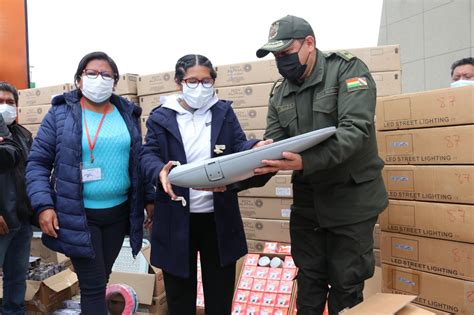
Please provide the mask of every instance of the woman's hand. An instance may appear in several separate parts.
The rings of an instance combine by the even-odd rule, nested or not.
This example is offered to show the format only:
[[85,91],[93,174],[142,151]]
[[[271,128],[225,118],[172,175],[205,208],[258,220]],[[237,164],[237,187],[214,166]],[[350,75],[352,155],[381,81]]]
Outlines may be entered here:
[[162,169],[159,174],[159,178],[163,188],[164,192],[168,194],[171,198],[174,201],[177,197],[175,193],[173,191],[171,183],[169,181],[168,176],[169,172],[174,165],[173,161],[169,161]]
[[56,213],[54,209],[47,209],[43,211],[42,211],[39,216],[39,222],[42,232],[52,237],[57,238],[58,236],[56,232],[58,229],[59,231],[59,226],[57,217]]
[[260,141],[255,144],[252,148],[256,148],[266,145],[271,144],[273,143],[273,139],[268,139],[266,140]]
[[145,205],[145,209],[147,214],[147,218],[144,223],[144,228],[146,229],[150,229],[152,226],[154,214],[154,207],[155,209],[154,203],[149,203]]

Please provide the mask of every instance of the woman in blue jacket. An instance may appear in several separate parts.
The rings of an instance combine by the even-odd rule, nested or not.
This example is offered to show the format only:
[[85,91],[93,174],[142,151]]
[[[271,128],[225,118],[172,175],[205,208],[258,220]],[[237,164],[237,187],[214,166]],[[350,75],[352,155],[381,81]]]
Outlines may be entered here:
[[247,141],[229,101],[219,100],[213,87],[217,75],[210,61],[202,55],[186,55],[178,60],[175,69],[175,79],[181,93],[167,97],[162,100],[162,106],[154,110],[147,122],[148,131],[141,158],[141,165],[147,179],[156,184],[155,213],[152,227],[152,245],[151,260],[152,264],[163,269],[169,311],[169,315],[194,315],[196,311],[197,252],[199,252],[201,263],[206,315],[230,314],[234,285],[236,260],[247,253],[247,249],[242,220],[240,214],[236,192],[226,187],[220,187],[207,191],[171,186],[168,180],[168,173],[172,166],[172,161],[178,161],[183,164],[242,151],[267,143],[254,140]]
[[[113,264],[121,248],[125,235],[129,233],[133,255],[137,255],[142,245],[145,189],[140,171],[138,158],[141,151],[141,137],[139,119],[142,109],[122,98],[111,93],[119,78],[119,73],[115,62],[104,52],[94,52],[85,56],[80,62],[74,77],[77,89],[54,98],[50,110],[44,119],[32,146],[26,170],[27,190],[33,207],[37,214],[45,245],[53,250],[63,253],[70,257],[79,279],[82,314],[106,315],[105,290]],[[151,216],[153,205],[149,204],[147,210]]]

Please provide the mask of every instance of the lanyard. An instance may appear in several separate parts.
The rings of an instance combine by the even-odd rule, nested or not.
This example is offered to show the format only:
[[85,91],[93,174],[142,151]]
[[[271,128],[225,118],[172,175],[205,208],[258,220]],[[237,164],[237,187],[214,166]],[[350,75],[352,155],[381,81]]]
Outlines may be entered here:
[[105,118],[108,112],[109,108],[109,104],[106,105],[105,111],[102,117],[95,134],[93,141],[91,142],[89,131],[86,119],[84,102],[84,98],[81,98],[81,99],[80,103],[82,108],[84,120],[84,124],[86,132],[87,139],[90,152],[90,164],[94,163],[94,161],[93,150],[97,141],[98,135],[99,133]]

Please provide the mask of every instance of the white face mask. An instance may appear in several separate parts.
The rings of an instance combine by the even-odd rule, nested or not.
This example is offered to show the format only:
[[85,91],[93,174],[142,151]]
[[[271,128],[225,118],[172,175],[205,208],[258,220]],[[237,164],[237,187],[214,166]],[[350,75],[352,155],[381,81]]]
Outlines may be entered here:
[[4,104],[0,104],[0,113],[3,117],[4,120],[7,125],[11,125],[16,119],[17,115],[17,112],[16,107],[10,105]]
[[102,103],[109,99],[112,94],[114,84],[114,80],[104,80],[99,74],[96,79],[91,79],[84,75],[82,78],[82,92],[85,97],[95,103]]
[[197,109],[204,107],[210,103],[213,99],[214,93],[214,87],[207,88],[203,87],[201,83],[194,89],[189,88],[184,82],[183,84],[183,97],[186,103],[191,107]]
[[451,83],[451,87],[460,87],[474,85],[474,80],[458,80]]

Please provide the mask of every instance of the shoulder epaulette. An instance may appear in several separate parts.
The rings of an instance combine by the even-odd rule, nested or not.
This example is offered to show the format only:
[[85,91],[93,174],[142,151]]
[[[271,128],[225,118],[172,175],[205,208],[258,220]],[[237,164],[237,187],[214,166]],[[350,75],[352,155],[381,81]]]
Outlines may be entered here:
[[270,93],[270,97],[273,96],[275,89],[277,88],[283,83],[284,79],[283,77],[281,78],[280,78],[276,81],[274,83],[271,89]]
[[337,51],[336,54],[340,57],[347,61],[349,61],[355,58],[355,56],[351,53],[347,51],[341,50],[343,51]]

